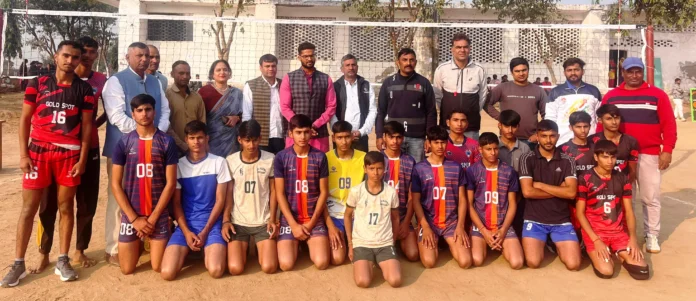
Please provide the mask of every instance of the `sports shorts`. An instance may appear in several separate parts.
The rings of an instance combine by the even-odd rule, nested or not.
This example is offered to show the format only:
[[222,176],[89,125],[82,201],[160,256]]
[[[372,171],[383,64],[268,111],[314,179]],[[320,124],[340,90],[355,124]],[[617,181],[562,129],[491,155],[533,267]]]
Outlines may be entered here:
[[331,217],[332,220],[335,227],[337,227],[339,230],[340,231],[345,234],[346,232],[345,230],[344,219],[340,218]]
[[[610,249],[610,252],[618,253],[618,252],[627,250],[630,238],[628,234],[622,231],[611,235],[599,235],[600,240]],[[585,244],[586,249],[588,253],[595,250],[595,244],[590,238],[585,231],[582,231],[582,238]]]
[[[455,220],[446,224],[444,229],[441,229],[431,224],[430,223],[430,227],[435,235],[435,239],[438,240],[442,237],[445,238],[449,238],[454,236],[454,234],[456,227],[457,221]],[[418,237],[418,242],[421,242],[423,237],[423,228],[419,226]]]
[[[211,228],[205,240],[204,248],[216,243],[218,244],[227,245],[227,242],[223,239],[221,231],[221,219],[218,219]],[[180,227],[176,227],[167,245],[168,246],[175,245],[184,246],[188,247],[184,233]],[[190,230],[194,233],[200,233],[207,223],[207,219],[202,219],[198,220],[187,220],[187,224]]]
[[37,141],[33,141],[28,145],[29,157],[32,162],[34,170],[29,173],[24,174],[22,184],[23,188],[32,190],[43,189],[49,187],[53,181],[60,186],[73,187],[80,185],[80,176],[74,177],[70,176],[73,167],[79,160],[80,150],[71,150],[49,143]]
[[[515,231],[512,227],[509,227],[506,233],[505,238],[505,239],[516,238],[517,238],[517,235]],[[474,225],[472,225],[472,230],[471,228],[470,234],[471,236],[475,236],[483,238],[483,236],[480,232],[478,228]]]
[[375,248],[357,247],[353,248],[353,263],[354,263],[360,260],[366,260],[371,262],[380,263],[387,260],[393,259],[397,259],[394,248],[393,246],[387,246],[385,247]]
[[[280,223],[280,227],[279,232],[278,241],[285,240],[296,240],[292,233],[292,231],[287,221],[284,216],[281,216]],[[314,228],[310,229],[310,238],[324,236],[328,236],[328,232],[324,220],[320,219],[314,227]]]
[[[168,239],[170,235],[169,215],[166,211],[160,215],[158,220],[155,225],[153,231],[149,237],[151,239],[157,240]],[[121,222],[119,230],[119,242],[127,243],[135,241],[141,239],[137,236],[137,232],[130,222],[125,214],[122,214],[121,218]]]
[[270,235],[267,231],[267,227],[266,225],[254,227],[250,227],[233,224],[236,234],[230,232],[231,240],[234,241],[240,241],[249,243],[252,236],[257,244],[258,243],[265,240],[270,239]]
[[578,238],[575,230],[573,226],[570,222],[559,224],[544,224],[528,220],[524,220],[522,238],[532,238],[543,241],[545,242],[549,236],[554,243],[564,241],[573,241],[578,242]]

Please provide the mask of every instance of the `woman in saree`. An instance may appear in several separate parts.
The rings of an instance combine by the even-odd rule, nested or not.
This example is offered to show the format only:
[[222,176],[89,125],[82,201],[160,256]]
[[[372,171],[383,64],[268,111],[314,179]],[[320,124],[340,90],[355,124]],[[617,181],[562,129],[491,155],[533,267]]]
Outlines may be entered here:
[[209,75],[210,83],[203,87],[198,92],[202,98],[206,109],[210,152],[223,158],[239,150],[239,145],[237,140],[238,128],[241,119],[243,107],[243,94],[241,90],[228,85],[228,81],[231,76],[231,69],[229,63],[224,60],[216,60],[210,67]]

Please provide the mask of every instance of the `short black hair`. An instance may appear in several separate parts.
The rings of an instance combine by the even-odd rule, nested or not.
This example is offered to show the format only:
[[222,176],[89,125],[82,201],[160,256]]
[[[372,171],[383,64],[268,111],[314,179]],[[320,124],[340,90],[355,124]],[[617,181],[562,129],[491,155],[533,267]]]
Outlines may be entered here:
[[309,42],[304,42],[298,45],[298,55],[301,54],[302,51],[307,50],[316,50],[316,46],[313,44]]
[[175,61],[172,65],[172,70],[173,70],[179,65],[184,65],[191,66],[188,63],[188,62],[182,60],[179,60]]
[[384,164],[384,156],[381,152],[375,151],[370,151],[365,155],[364,160],[364,165],[367,166],[372,165],[378,163],[380,163]]
[[681,79],[679,78],[675,78],[675,84],[677,81],[681,81]]
[[493,79],[497,79],[497,74],[493,74],[492,77]]
[[[455,109],[449,112],[446,117],[447,120],[451,119],[451,117],[455,114],[464,114],[465,117],[467,117],[465,112],[462,109],[456,108]],[[467,120],[468,122],[468,117]]]
[[504,125],[507,126],[519,126],[521,120],[521,116],[516,111],[509,109],[508,110],[504,110],[500,113],[499,118],[499,122]]
[[80,50],[80,52],[82,55],[85,51],[84,46],[80,43],[76,41],[69,40],[65,40],[61,42],[60,42],[57,48],[59,52],[64,46],[70,46],[76,49]]
[[568,67],[578,64],[582,70],[583,68],[584,70],[585,62],[579,58],[573,57],[574,58],[569,58],[563,62],[563,68],[564,70]]
[[593,147],[595,156],[596,155],[607,154],[614,156],[618,153],[618,149],[615,143],[609,140],[600,140],[595,143]]
[[540,121],[537,126],[537,132],[552,131],[558,133],[558,127],[557,123],[551,120],[545,119],[541,121]]
[[261,126],[259,122],[253,119],[251,119],[241,123],[239,128],[238,131],[238,136],[241,138],[259,138],[261,135]]
[[77,40],[77,41],[83,45],[84,47],[88,47],[98,49],[99,47],[99,45],[97,41],[92,38],[88,36],[84,36]]
[[490,144],[494,144],[499,145],[499,139],[497,135],[491,132],[483,132],[479,137],[479,146],[482,147]]
[[463,33],[455,33],[451,40],[451,44],[453,47],[455,42],[463,40],[467,42],[467,46],[469,46],[471,45],[471,41],[469,36],[467,34]]
[[512,71],[516,66],[521,65],[525,65],[529,70],[529,64],[527,60],[525,58],[521,57],[516,57],[511,60],[509,66],[510,64],[510,71]]
[[278,64],[278,60],[277,57],[272,54],[265,54],[259,58],[259,65],[261,66],[265,62]]
[[311,119],[307,116],[302,114],[295,114],[289,121],[289,130],[291,131],[297,128],[310,128],[312,127],[312,123]]
[[184,131],[186,135],[190,135],[195,134],[200,132],[204,132],[202,133],[207,136],[208,135],[207,126],[204,122],[197,120],[192,120],[186,124]]
[[402,57],[402,56],[411,54],[412,55],[415,57],[416,55],[415,51],[413,49],[409,48],[403,48],[398,52],[397,57],[397,59],[401,59],[399,58]]
[[136,96],[132,98],[131,102],[130,100],[131,111],[136,111],[134,110],[141,106],[149,104],[150,105],[155,109],[156,102],[155,98],[148,94],[143,93]]
[[336,121],[331,128],[333,134],[341,133],[345,133],[346,132],[351,133],[353,129],[352,130],[352,126],[349,122],[345,121]]
[[390,121],[386,123],[385,123],[383,127],[383,133],[390,135],[399,134],[403,136],[404,134],[405,136],[405,130],[404,125],[396,121]]
[[572,126],[578,123],[586,123],[591,125],[591,121],[592,119],[590,115],[586,112],[582,111],[577,111],[572,113],[569,117],[569,122],[571,126]]
[[435,141],[439,140],[444,141],[448,141],[449,139],[449,134],[447,130],[445,128],[438,125],[436,125],[427,129],[426,134],[426,139],[429,141]]
[[216,65],[220,63],[224,63],[226,65],[227,69],[231,71],[231,68],[229,64],[226,60],[220,59],[215,61],[211,64],[211,66],[209,72],[209,80],[213,80],[213,76],[215,69]]
[[127,47],[130,48],[147,49],[148,49],[148,47],[145,43],[139,42],[133,42]]
[[611,104],[604,104],[599,107],[596,112],[597,116],[597,117],[601,119],[603,115],[610,114],[610,116],[616,117],[621,116],[619,108],[615,105]]

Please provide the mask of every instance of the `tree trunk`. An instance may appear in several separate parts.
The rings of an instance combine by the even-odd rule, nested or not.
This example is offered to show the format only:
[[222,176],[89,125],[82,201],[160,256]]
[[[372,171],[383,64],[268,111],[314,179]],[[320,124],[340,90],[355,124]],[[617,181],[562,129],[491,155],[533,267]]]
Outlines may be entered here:
[[418,61],[416,68],[416,72],[427,78],[432,80],[436,62],[434,61],[436,56],[434,52],[434,32],[433,28],[418,28],[415,33],[414,40],[414,46],[417,55]]

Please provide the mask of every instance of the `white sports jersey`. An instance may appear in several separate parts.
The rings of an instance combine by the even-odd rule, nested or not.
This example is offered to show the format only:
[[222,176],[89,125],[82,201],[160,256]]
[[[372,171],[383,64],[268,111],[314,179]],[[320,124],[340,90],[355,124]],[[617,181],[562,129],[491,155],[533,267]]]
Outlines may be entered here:
[[207,221],[211,213],[216,201],[216,193],[217,185],[229,182],[231,179],[227,162],[222,158],[213,154],[208,154],[206,158],[198,162],[192,162],[185,156],[179,159],[177,171],[177,189],[181,189],[181,200],[184,213],[186,220],[202,220]]
[[254,162],[243,162],[241,158],[241,151],[228,156],[227,159],[234,182],[234,204],[231,219],[232,223],[247,227],[256,227],[266,225],[270,217],[270,182],[273,178],[273,168],[274,154],[260,150],[260,159]]
[[354,216],[352,236],[353,247],[379,248],[393,245],[393,235],[391,219],[391,210],[399,208],[399,200],[395,189],[385,183],[381,192],[375,195],[371,194],[367,189],[367,183],[365,181],[351,188],[347,202],[347,206],[354,208]]

